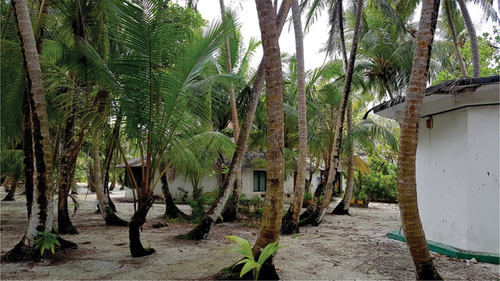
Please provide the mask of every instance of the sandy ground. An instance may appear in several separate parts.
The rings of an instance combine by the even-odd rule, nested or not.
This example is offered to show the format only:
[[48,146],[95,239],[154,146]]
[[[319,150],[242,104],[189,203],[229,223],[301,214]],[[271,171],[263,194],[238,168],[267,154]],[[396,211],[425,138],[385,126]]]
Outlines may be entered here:
[[[158,251],[149,257],[133,258],[129,254],[127,228],[106,226],[101,216],[95,213],[95,195],[81,192],[79,196],[81,207],[73,218],[73,223],[81,234],[63,237],[78,244],[79,249],[62,252],[38,262],[24,262],[14,263],[1,260],[0,280],[165,280],[212,279],[219,270],[241,258],[238,253],[224,253],[236,244],[224,237],[231,234],[243,237],[254,243],[258,232],[256,221],[244,220],[233,223],[222,223],[213,227],[207,239],[199,241],[178,241],[173,236],[188,232],[193,226],[188,223],[170,223],[164,228],[152,228],[153,223],[165,222],[161,217],[165,206],[157,203],[150,211],[140,238],[145,246],[150,245]],[[339,216],[327,215],[320,227],[303,227],[298,235],[281,237],[280,245],[289,246],[279,250],[275,258],[275,264],[282,280],[397,280],[414,279],[412,262],[405,244],[388,238],[386,233],[400,228],[398,205],[371,203],[368,209],[351,208],[351,216]],[[499,265],[456,260],[443,256],[433,254],[439,272],[446,280],[499,280]],[[17,195],[17,202],[1,202],[1,256],[13,248],[20,240],[27,226],[24,197]],[[116,191],[112,194],[121,218],[129,219],[133,212],[133,204],[123,202],[123,192]],[[188,214],[190,207],[181,204],[181,208]],[[1,187],[0,196],[5,197],[5,191]]]

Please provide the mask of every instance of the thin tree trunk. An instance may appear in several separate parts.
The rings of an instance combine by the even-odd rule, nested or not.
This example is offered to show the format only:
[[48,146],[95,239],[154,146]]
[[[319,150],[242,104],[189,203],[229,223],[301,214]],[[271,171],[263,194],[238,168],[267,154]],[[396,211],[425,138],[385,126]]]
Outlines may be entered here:
[[306,179],[305,179],[307,160],[307,130],[306,107],[305,80],[304,52],[302,26],[301,21],[301,15],[298,0],[292,0],[292,11],[295,35],[296,47],[297,71],[297,84],[298,106],[298,120],[299,142],[299,151],[297,167],[297,179],[294,194],[293,201],[287,213],[283,218],[281,233],[284,234],[291,234],[299,232],[299,218],[305,190]]
[[[352,144],[349,149],[349,157],[347,161],[347,171],[346,188],[343,199],[335,208],[331,214],[344,215],[349,215],[350,200],[352,196],[353,191],[354,175],[354,147]],[[352,129],[353,123],[352,104],[350,101],[347,107],[347,132],[350,132]]]
[[414,262],[416,272],[416,278],[422,280],[438,280],[442,279],[435,268],[430,254],[428,248],[420,218],[418,209],[415,168],[416,153],[418,141],[418,126],[420,122],[423,101],[425,93],[433,39],[437,21],[440,1],[438,0],[425,0],[423,3],[416,43],[408,93],[406,97],[404,118],[401,124],[401,130],[398,159],[398,197],[401,216],[407,244]]
[[469,37],[471,45],[471,52],[473,68],[473,78],[479,78],[481,70],[480,67],[480,59],[478,41],[476,34],[476,32],[469,13],[466,5],[464,0],[457,0],[457,4],[458,3],[463,16]]
[[71,222],[68,207],[68,198],[71,187],[73,183],[74,176],[74,172],[76,165],[78,150],[74,150],[75,146],[75,142],[73,139],[74,115],[72,113],[66,120],[61,154],[62,154],[59,171],[59,188],[58,197],[59,201],[58,208],[58,227],[59,233],[66,234],[78,234],[78,232]]
[[109,205],[107,196],[105,195],[102,180],[101,171],[101,167],[99,155],[99,148],[97,143],[94,148],[93,153],[94,166],[93,168],[95,176],[94,175],[96,196],[98,200],[98,202],[103,218],[107,225],[128,226],[129,224],[128,222],[118,217]]
[[[268,165],[267,170],[266,193],[264,210],[258,237],[253,248],[253,253],[254,257],[258,257],[265,246],[279,239],[279,232],[281,228],[282,212],[284,197],[284,118],[283,95],[283,81],[281,63],[281,56],[278,39],[279,35],[272,3],[270,0],[255,0],[257,9],[264,53],[264,66],[266,81],[266,101],[267,123],[267,159]],[[259,279],[264,280],[279,279],[273,263],[273,255],[262,266]]]
[[[210,230],[212,224],[217,220],[223,209],[229,196],[230,192],[229,186],[233,185],[236,178],[236,172],[241,169],[243,155],[252,125],[259,98],[264,82],[263,59],[259,66],[249,99],[247,110],[240,134],[236,149],[233,156],[229,169],[223,184],[220,188],[218,196],[201,221],[197,226],[185,235],[179,235],[177,238],[198,240],[206,238]],[[281,32],[288,12],[291,4],[291,0],[286,0],[282,2],[277,19],[278,30]]]
[[356,21],[351,50],[342,96],[339,109],[335,131],[335,135],[332,154],[330,160],[330,164],[325,193],[321,207],[314,213],[313,217],[314,221],[313,224],[318,225],[320,224],[329,206],[332,195],[335,178],[339,167],[340,159],[339,160],[344,119],[350,92],[354,69],[354,66],[357,49],[359,39],[359,35],[361,31],[361,23],[363,7],[363,0],[359,0],[357,4],[358,5],[357,10]]
[[[174,219],[179,217],[184,219],[188,217],[188,216],[181,211],[175,204],[172,197],[171,192],[170,194],[166,173],[163,173],[161,177],[162,186],[161,187],[164,198],[165,208],[166,206],[165,212],[163,216],[165,218],[169,218]],[[162,170],[164,169],[163,167]]]
[[19,179],[18,178],[14,178],[10,187],[9,191],[2,201],[15,201],[14,195],[19,183]]
[[25,178],[25,194],[26,198],[27,218],[29,219],[31,216],[31,211],[33,199],[34,189],[34,158],[32,145],[33,141],[32,138],[31,123],[32,125],[31,116],[32,108],[31,104],[33,103],[32,98],[30,94],[30,85],[27,85],[26,92],[23,103],[23,152],[24,156]]
[[461,73],[462,77],[467,77],[467,72],[463,58],[460,51],[458,40],[455,27],[452,16],[451,15],[449,1],[452,1],[450,0],[444,0],[444,4],[445,12],[448,23],[447,25],[452,36],[454,46],[457,59],[458,60]]

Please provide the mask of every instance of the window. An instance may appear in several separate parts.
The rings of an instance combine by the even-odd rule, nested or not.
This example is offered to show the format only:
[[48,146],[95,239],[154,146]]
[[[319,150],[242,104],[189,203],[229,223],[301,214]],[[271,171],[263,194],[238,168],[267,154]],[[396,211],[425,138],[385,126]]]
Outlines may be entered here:
[[254,171],[253,182],[253,191],[256,192],[265,192],[266,190],[266,185],[267,175],[266,171]]

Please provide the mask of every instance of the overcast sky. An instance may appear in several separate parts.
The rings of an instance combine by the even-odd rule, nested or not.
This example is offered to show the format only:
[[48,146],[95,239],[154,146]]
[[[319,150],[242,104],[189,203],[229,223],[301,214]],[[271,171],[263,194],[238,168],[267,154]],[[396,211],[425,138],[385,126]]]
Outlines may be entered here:
[[[304,41],[305,59],[305,66],[306,70],[318,67],[324,62],[325,57],[324,53],[319,54],[320,50],[324,47],[328,33],[328,15],[324,11],[317,22],[313,24],[309,30],[305,35]],[[260,32],[257,13],[254,0],[241,1],[233,0],[225,0],[225,6],[237,10],[238,20],[242,25],[241,31],[246,45],[252,36],[260,40]],[[198,9],[204,18],[210,21],[220,18],[220,11],[219,0],[199,0],[198,5]],[[284,28],[280,38],[280,46],[281,52],[286,52],[290,54],[295,54],[294,28],[287,23]],[[474,16],[482,13],[479,9],[469,4],[470,13],[475,24],[481,19]],[[491,33],[493,25],[491,19],[489,22],[482,25],[478,34],[479,36],[483,31],[487,31]],[[252,66],[256,67],[262,56],[262,50],[260,47],[252,62]],[[288,15],[291,16],[291,9]]]

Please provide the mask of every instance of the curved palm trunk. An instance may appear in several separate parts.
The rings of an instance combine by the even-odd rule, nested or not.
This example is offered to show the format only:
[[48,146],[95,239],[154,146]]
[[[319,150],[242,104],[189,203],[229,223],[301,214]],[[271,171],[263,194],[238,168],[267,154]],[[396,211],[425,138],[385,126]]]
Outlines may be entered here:
[[[266,100],[267,122],[267,158],[268,164],[267,171],[266,194],[264,211],[260,227],[260,231],[253,249],[253,253],[254,257],[258,257],[265,246],[279,239],[279,232],[281,228],[282,212],[284,197],[284,120],[283,97],[283,83],[281,63],[281,57],[278,39],[279,39],[275,13],[273,11],[273,6],[271,0],[256,0],[257,9],[264,53],[264,66],[266,81]],[[264,264],[261,269],[260,279],[267,280],[279,278],[275,270],[272,255]]]
[[359,34],[361,31],[361,24],[363,5],[364,0],[359,0],[358,3],[355,28],[351,50],[343,91],[343,93],[340,104],[340,108],[337,119],[335,130],[333,149],[330,160],[330,164],[325,193],[321,206],[313,215],[313,224],[318,225],[320,224],[329,206],[332,197],[335,178],[336,177],[340,162],[339,157],[344,119],[350,92],[355,60],[359,38]]
[[[349,215],[350,200],[352,196],[353,191],[354,175],[354,148],[352,145],[349,149],[349,156],[347,166],[347,170],[346,189],[342,200],[335,208],[331,214],[344,215]],[[352,105],[350,102],[347,107],[347,132],[351,132],[353,124]]]
[[457,4],[458,3],[463,16],[471,44],[471,52],[473,68],[473,78],[479,78],[481,69],[480,68],[480,59],[478,43],[477,35],[469,13],[466,5],[464,0],[457,0]]
[[299,151],[297,167],[298,168],[296,185],[294,189],[294,194],[293,201],[287,213],[283,218],[281,233],[284,234],[291,234],[299,232],[299,219],[306,183],[305,179],[307,160],[307,131],[306,108],[305,81],[304,51],[303,42],[303,37],[301,19],[301,15],[298,0],[292,0],[292,11],[295,35],[296,47],[297,69],[298,113],[299,148]]
[[132,257],[140,257],[150,255],[154,253],[156,249],[150,248],[145,249],[142,244],[140,240],[140,229],[146,221],[146,217],[149,210],[152,206],[155,200],[154,196],[153,196],[143,200],[142,199],[137,210],[134,214],[131,220],[129,228],[129,245]]
[[[237,169],[241,171],[242,159],[252,125],[259,98],[264,82],[264,76],[263,59],[259,66],[249,99],[247,110],[237,144],[229,169],[229,171],[221,187],[220,187],[218,196],[201,221],[196,227],[186,234],[178,236],[179,238],[196,240],[206,238],[210,230],[212,224],[217,220],[223,209],[226,203],[230,193],[228,187],[235,183]],[[277,19],[278,30],[281,32],[292,0],[286,0],[282,2]]]
[[[167,178],[166,173],[163,173],[161,177],[162,186],[161,187],[164,198],[165,208],[166,206],[165,212],[163,216],[165,218],[173,218],[171,219],[180,218],[187,218],[188,216],[181,211],[176,205],[173,200],[172,195],[169,190],[169,187]],[[162,170],[164,169],[163,167]]]
[[94,167],[93,167],[95,178],[94,177],[95,183],[95,190],[102,216],[107,225],[128,226],[129,224],[128,222],[118,217],[109,204],[108,199],[104,192],[104,189],[102,181],[101,171],[101,167],[99,155],[99,148],[97,144],[93,152]]
[[444,0],[444,5],[446,17],[448,22],[448,26],[450,33],[452,36],[456,56],[459,63],[459,65],[462,77],[467,77],[467,72],[463,58],[461,54],[458,42],[455,26],[453,22],[453,19],[451,15],[449,1],[452,1],[450,0]]
[[19,183],[19,179],[18,178],[14,178],[10,187],[9,191],[2,201],[15,201],[14,195]]
[[406,98],[404,118],[401,125],[400,148],[398,158],[398,196],[402,221],[408,247],[412,256],[415,267],[417,279],[428,280],[442,279],[441,278],[434,266],[433,262],[428,249],[427,243],[420,219],[418,209],[415,170],[415,163],[418,138],[418,126],[420,119],[422,108],[422,103],[425,93],[432,45],[438,14],[440,0],[428,0],[423,3],[412,68],[409,85],[409,90]]

